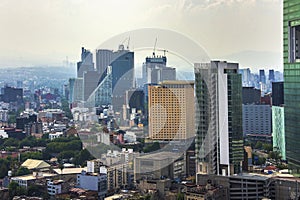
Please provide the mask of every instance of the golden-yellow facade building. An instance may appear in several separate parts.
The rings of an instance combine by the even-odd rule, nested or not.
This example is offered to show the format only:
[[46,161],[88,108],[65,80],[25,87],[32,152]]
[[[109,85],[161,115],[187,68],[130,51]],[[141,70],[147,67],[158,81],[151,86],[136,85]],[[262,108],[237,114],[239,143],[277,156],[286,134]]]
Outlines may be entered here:
[[165,81],[157,85],[149,85],[148,88],[149,128],[149,135],[150,139],[157,140],[174,140],[189,139],[195,136],[194,96],[194,81]]

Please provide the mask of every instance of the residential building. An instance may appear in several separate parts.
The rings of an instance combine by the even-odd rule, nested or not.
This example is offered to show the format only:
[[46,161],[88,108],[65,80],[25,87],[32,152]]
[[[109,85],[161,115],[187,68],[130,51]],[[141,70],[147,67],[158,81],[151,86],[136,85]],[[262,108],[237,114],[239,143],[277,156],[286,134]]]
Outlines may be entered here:
[[188,150],[188,152],[187,150],[185,154],[186,170],[186,175],[189,176],[194,176],[196,173],[196,158],[195,151],[193,150]]
[[25,127],[27,124],[37,122],[37,114],[31,113],[22,113],[21,116],[16,118],[16,128],[18,129],[25,130]]
[[16,176],[11,178],[11,181],[18,183],[19,186],[24,187],[27,189],[30,185],[34,185],[37,182],[42,182],[46,184],[46,180],[50,178],[52,178],[56,176],[56,174],[47,173],[37,172],[33,172],[33,174],[26,175],[20,176]]
[[293,0],[285,0],[283,3],[283,51],[284,73],[284,100],[285,108],[284,106],[286,147],[286,155],[289,165],[289,169],[294,173],[300,173],[300,136],[299,132],[300,128],[300,106],[299,102],[300,94],[300,81],[299,77],[300,71],[300,53],[299,49],[300,35],[300,25],[299,21],[300,17],[300,2]]
[[62,137],[64,135],[63,132],[56,132],[54,133],[49,133],[49,139],[51,140]]
[[230,175],[240,173],[244,155],[243,151],[242,116],[242,91],[241,76],[238,72],[238,63],[228,63],[225,61],[212,61],[209,63],[196,63],[195,67],[196,103],[196,139],[195,143],[197,168],[197,172],[207,174],[217,174]]
[[88,161],[87,162],[87,172],[90,173],[100,173],[100,167],[104,166],[103,165],[103,164],[100,159],[96,159]]
[[272,123],[271,106],[267,105],[257,105],[252,104],[248,105],[242,105],[243,113],[243,132],[244,136],[246,136],[250,134],[258,134],[271,135],[272,133]]
[[82,171],[80,175],[79,173],[77,176],[77,186],[80,188],[93,191],[97,191],[99,199],[104,199],[105,195],[107,192],[107,176],[106,174],[96,173],[89,173],[85,171]]
[[64,191],[63,184],[64,186],[64,181],[62,180],[55,180],[49,179],[47,182],[47,190],[49,195],[53,195],[62,194],[60,193],[66,192],[66,190]]
[[194,137],[195,132],[194,103],[194,82],[188,81],[165,81],[156,86],[148,85],[148,102],[149,112],[148,116],[149,122],[149,138],[157,140],[186,140]]

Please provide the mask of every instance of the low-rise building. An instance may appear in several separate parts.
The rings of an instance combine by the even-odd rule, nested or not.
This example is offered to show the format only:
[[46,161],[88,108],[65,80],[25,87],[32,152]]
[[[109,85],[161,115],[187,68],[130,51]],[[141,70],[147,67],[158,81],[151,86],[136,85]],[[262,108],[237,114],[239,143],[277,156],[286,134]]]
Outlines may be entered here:
[[64,192],[63,187],[63,185],[64,181],[62,180],[48,180],[47,183],[47,190],[49,195],[55,195],[60,194]]
[[48,171],[50,167],[50,165],[46,162],[42,160],[30,159],[28,159],[20,166],[28,168],[29,170],[36,171]]
[[18,185],[23,187],[28,188],[28,186],[33,185],[39,181],[40,182],[44,182],[46,185],[46,179],[55,177],[57,175],[55,174],[38,172],[33,172],[33,174],[26,175],[13,177],[12,176],[11,181],[18,183]]
[[93,191],[97,191],[98,192],[98,196],[100,199],[104,199],[105,195],[107,192],[107,176],[106,174],[96,173],[87,173],[86,171],[82,171],[80,175],[79,173],[77,176],[77,186],[80,188]]
[[57,132],[55,133],[50,133],[49,135],[49,139],[52,140],[56,138],[62,137],[63,136],[63,132]]
[[184,170],[183,159],[181,159],[183,155],[179,153],[167,152],[159,152],[157,153],[152,153],[138,157],[134,160],[134,165],[135,181],[144,178],[159,179],[162,177],[173,179],[178,177],[179,176],[184,174]]

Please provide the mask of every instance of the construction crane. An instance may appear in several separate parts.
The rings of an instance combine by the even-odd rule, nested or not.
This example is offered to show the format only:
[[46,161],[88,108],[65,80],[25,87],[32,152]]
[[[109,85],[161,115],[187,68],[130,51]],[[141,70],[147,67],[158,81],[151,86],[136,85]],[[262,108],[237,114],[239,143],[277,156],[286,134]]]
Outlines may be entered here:
[[166,56],[166,52],[168,52],[168,50],[164,49],[157,49],[157,51],[163,51],[164,52],[164,56]]

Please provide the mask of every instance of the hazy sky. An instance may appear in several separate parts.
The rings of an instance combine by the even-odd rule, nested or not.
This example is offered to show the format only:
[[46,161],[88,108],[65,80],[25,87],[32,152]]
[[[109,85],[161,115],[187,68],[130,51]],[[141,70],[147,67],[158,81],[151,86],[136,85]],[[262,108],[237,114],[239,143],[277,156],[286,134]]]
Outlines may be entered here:
[[[46,65],[60,65],[67,55],[70,61],[77,62],[80,57],[81,45],[92,50],[111,37],[126,31],[142,28],[159,28],[173,30],[185,35],[204,47],[209,56],[214,59],[232,57],[237,54],[244,56],[256,54],[277,56],[271,61],[262,57],[250,59],[254,66],[240,66],[244,67],[263,67],[255,65],[259,59],[259,64],[268,67],[272,65],[279,70],[282,66],[281,62],[282,40],[282,0],[162,0],[158,1],[148,0],[45,0],[0,0],[0,7],[0,37],[0,66],[18,66],[23,65],[28,66],[41,64]],[[248,62],[241,65],[249,65]]]

